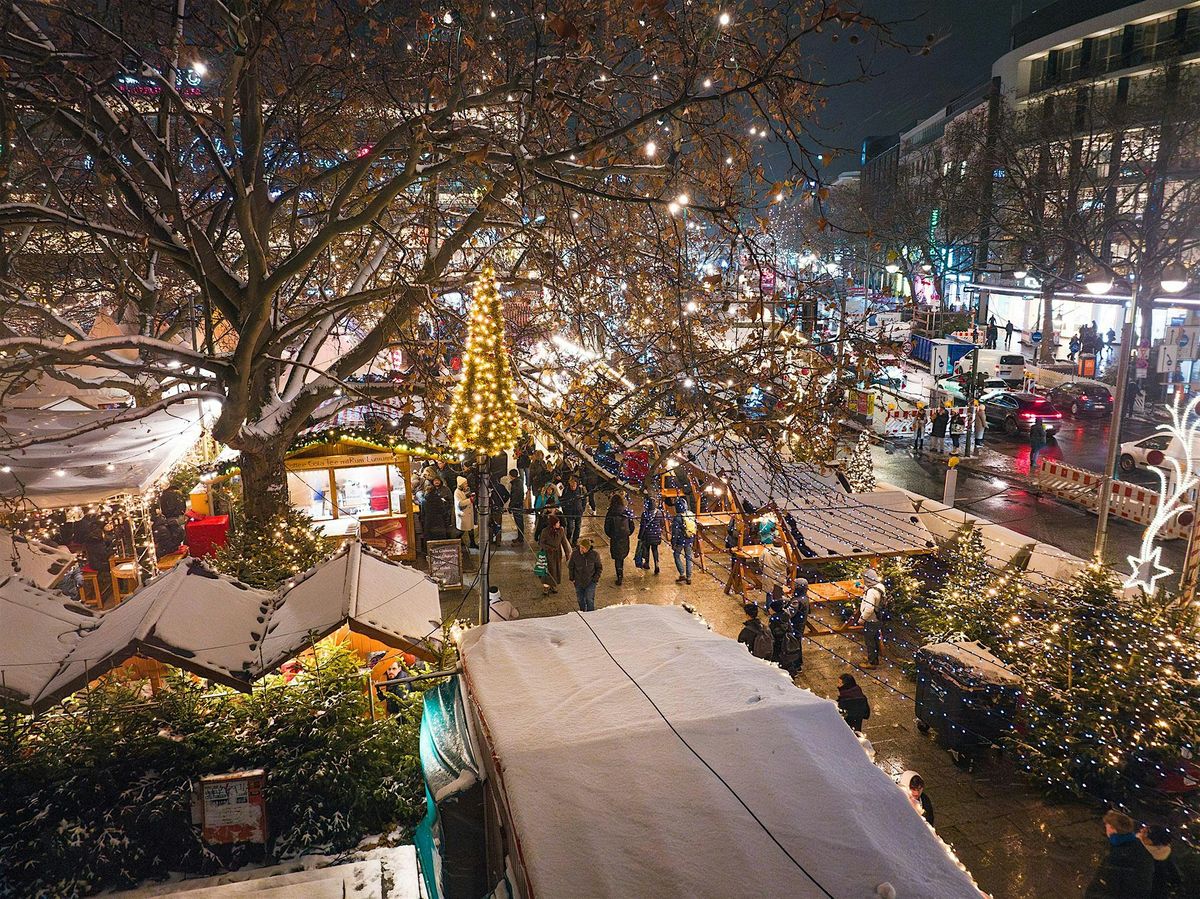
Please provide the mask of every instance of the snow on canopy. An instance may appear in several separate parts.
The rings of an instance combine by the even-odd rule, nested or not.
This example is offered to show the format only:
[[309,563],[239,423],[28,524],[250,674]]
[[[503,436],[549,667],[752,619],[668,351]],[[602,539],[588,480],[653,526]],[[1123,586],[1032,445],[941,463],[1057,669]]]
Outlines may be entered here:
[[677,607],[615,606],[592,613],[490,624],[467,631],[462,644],[465,687],[497,763],[498,781],[514,832],[513,856],[530,895],[587,897],[798,896],[869,897],[886,881],[901,899],[981,897],[970,877],[887,775],[872,764],[833,703],[794,686],[780,670],[750,656],[743,645],[709,632],[698,620]]
[[992,683],[1018,685],[1022,683],[1022,679],[978,641],[955,641],[924,645],[921,649],[924,652],[950,659],[960,666],[969,670],[982,679]]
[[0,578],[16,576],[40,588],[51,589],[60,581],[64,574],[76,561],[75,556],[69,550],[26,538],[0,528]]
[[97,625],[71,644],[53,644],[55,621],[30,622],[28,628],[6,628],[0,635],[0,676],[29,657],[21,642],[30,638],[51,664],[38,684],[24,683],[22,704],[41,711],[136,655],[152,658],[238,689],[248,690],[251,683],[343,626],[398,648],[420,651],[431,631],[439,628],[440,608],[437,585],[412,568],[387,561],[353,543],[326,562],[275,591],[258,590],[207,569],[198,560],[190,560],[157,577],[116,608],[99,616]]
[[879,491],[867,493],[847,493],[834,476],[820,473],[814,466],[778,458],[769,459],[750,445],[735,440],[693,446],[692,462],[711,477],[719,478],[732,490],[747,512],[760,511],[773,504],[781,513],[791,513],[814,562],[825,559],[931,551],[936,547],[930,532],[916,515],[913,503],[903,491]]
[[63,596],[39,588],[19,578],[10,576],[0,580],[0,651],[0,696],[28,705],[48,680],[54,676],[61,661],[98,623],[88,608]]
[[[118,421],[121,411],[6,410],[0,423],[0,446],[34,438],[45,441],[17,450],[0,449],[0,461],[10,471],[0,471],[0,496],[22,496],[40,508],[58,508],[96,502],[124,494],[139,494],[146,491],[194,446],[200,434],[199,413],[194,402],[162,410],[135,421]],[[87,430],[74,436],[61,436],[81,429]]]

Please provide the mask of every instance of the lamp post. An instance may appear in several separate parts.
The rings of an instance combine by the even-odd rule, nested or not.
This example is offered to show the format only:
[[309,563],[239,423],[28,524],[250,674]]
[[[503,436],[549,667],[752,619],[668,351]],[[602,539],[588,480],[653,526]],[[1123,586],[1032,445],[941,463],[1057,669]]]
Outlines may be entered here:
[[[1101,477],[1098,510],[1098,521],[1094,549],[1095,556],[1102,559],[1106,546],[1112,482],[1120,443],[1120,433],[1123,420],[1136,313],[1146,279],[1138,278],[1133,283],[1130,297],[1126,302],[1116,380],[1117,380],[1108,439],[1105,469]],[[1161,287],[1168,292],[1177,293],[1186,288],[1188,281],[1186,269],[1177,261],[1163,267],[1160,278]],[[1085,285],[1090,294],[1101,295],[1111,290],[1113,282],[1112,274],[1106,269],[1093,269],[1088,275]]]

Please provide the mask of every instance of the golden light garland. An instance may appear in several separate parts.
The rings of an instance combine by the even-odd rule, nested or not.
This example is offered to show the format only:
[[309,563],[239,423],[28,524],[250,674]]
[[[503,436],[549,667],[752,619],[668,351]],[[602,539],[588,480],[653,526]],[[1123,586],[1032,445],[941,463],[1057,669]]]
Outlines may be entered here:
[[493,267],[489,261],[484,266],[474,289],[462,364],[462,376],[454,390],[447,429],[450,446],[463,451],[471,450],[486,456],[496,455],[513,447],[521,433],[514,395],[515,386],[506,343],[501,301]]

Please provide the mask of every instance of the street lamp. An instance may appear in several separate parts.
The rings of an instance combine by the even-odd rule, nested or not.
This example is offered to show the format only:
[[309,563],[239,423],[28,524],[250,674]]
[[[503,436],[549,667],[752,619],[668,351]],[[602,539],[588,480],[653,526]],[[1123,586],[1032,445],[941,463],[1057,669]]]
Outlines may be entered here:
[[1181,292],[1187,287],[1189,279],[1187,270],[1180,262],[1174,261],[1164,267],[1161,278],[1161,286],[1166,292],[1174,294]]
[[1085,276],[1085,286],[1088,292],[1094,295],[1104,295],[1111,291],[1113,284],[1113,280],[1111,272],[1107,268],[1099,267],[1092,267]]

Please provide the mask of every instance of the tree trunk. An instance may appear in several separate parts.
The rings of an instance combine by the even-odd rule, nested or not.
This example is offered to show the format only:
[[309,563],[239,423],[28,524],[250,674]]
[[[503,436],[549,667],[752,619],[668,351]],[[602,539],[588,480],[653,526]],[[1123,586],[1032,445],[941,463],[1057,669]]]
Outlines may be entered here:
[[252,451],[243,450],[241,454],[242,511],[243,523],[247,531],[267,527],[273,520],[286,511],[288,504],[283,446],[287,443],[277,446],[269,446]]
[[1053,288],[1043,289],[1042,327],[1042,340],[1039,346],[1037,357],[1039,362],[1045,364],[1053,363],[1055,358],[1055,352],[1053,336]]

